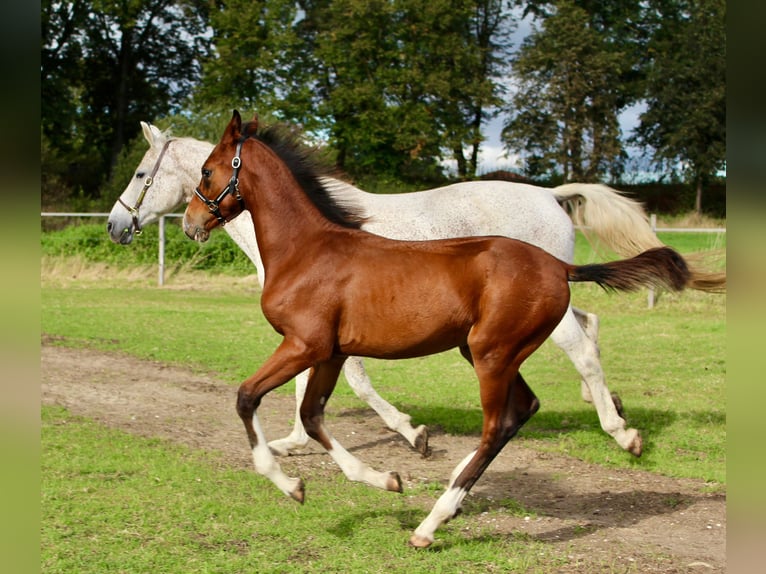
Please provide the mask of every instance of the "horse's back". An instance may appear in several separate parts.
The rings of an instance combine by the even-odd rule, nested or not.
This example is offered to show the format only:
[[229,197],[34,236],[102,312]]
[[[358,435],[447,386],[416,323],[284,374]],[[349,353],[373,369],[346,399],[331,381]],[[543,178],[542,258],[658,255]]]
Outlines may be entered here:
[[340,279],[332,293],[321,293],[322,287],[306,290],[305,297],[316,297],[338,304],[338,346],[344,353],[392,359],[431,354],[467,344],[470,331],[477,325],[495,325],[513,332],[516,324],[540,324],[532,330],[552,330],[562,317],[568,304],[569,288],[564,268],[554,257],[534,245],[500,236],[470,237],[431,241],[393,241],[369,234],[364,241],[356,242],[354,254],[333,262],[327,259],[326,263]]
[[526,184],[496,181],[464,182],[414,193],[379,195],[365,193],[354,196],[353,200],[365,209],[368,220],[364,226],[365,230],[388,238],[411,240],[427,240],[460,237],[492,235],[504,236],[523,240],[536,245],[564,260],[571,261],[574,247],[574,228],[570,219],[558,204],[553,194],[548,189]]

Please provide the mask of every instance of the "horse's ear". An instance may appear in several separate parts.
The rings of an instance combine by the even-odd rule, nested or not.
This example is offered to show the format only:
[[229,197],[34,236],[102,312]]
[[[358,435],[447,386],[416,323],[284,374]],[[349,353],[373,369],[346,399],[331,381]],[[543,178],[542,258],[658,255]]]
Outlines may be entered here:
[[242,121],[240,113],[235,109],[233,113],[232,117],[226,129],[226,134],[234,141],[238,140],[241,132]]
[[145,138],[151,146],[153,143],[153,135],[151,127],[148,123],[141,121],[140,124]]
[[162,143],[164,143],[165,137],[160,130],[160,129],[153,125],[146,122],[141,121],[140,123],[145,138],[149,143],[151,147],[158,146]]
[[258,121],[259,123],[257,112],[251,121],[245,125],[245,133],[241,134],[245,137],[250,137],[256,134],[258,127]]

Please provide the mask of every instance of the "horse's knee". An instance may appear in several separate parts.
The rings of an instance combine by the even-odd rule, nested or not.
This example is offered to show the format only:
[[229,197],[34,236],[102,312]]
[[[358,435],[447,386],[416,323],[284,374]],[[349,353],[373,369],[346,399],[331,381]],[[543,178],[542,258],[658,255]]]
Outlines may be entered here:
[[243,386],[241,386],[238,391],[236,405],[237,414],[244,420],[248,420],[252,419],[253,415],[260,403],[261,397],[254,396],[251,392]]
[[302,424],[308,436],[320,443],[328,451],[331,447],[329,441],[324,432],[324,411],[321,404],[314,405],[308,408],[304,402],[300,411],[300,416]]

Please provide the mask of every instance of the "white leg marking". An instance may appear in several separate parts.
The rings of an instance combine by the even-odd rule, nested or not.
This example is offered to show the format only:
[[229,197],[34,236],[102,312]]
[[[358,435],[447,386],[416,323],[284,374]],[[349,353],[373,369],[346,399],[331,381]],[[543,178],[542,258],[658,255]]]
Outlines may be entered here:
[[450,488],[453,486],[454,482],[459,475],[467,465],[476,453],[476,450],[474,450],[465,457],[455,468],[452,473],[450,477],[448,488]]
[[252,420],[253,427],[258,441],[257,445],[253,450],[253,458],[256,471],[270,480],[284,493],[290,496],[294,496],[296,490],[300,488],[302,481],[298,478],[293,478],[289,477],[282,471],[280,466],[274,457],[268,445],[260,423],[256,415],[254,413]]
[[373,469],[355,457],[349,452],[335,439],[328,434],[330,437],[331,448],[328,452],[341,469],[345,476],[351,481],[362,482],[372,486],[386,490],[401,492],[401,482],[397,473],[393,472],[380,472]]
[[414,546],[421,547],[429,546],[434,540],[434,533],[441,525],[453,518],[459,509],[468,491],[462,488],[450,487],[436,502],[430,513],[420,524],[416,529],[410,539],[410,543]]
[[276,455],[283,456],[287,456],[293,451],[299,448],[305,447],[309,440],[309,437],[302,424],[300,414],[300,409],[306,390],[308,381],[309,369],[296,376],[295,401],[295,422],[292,432],[286,437],[279,439],[270,442],[268,446]]

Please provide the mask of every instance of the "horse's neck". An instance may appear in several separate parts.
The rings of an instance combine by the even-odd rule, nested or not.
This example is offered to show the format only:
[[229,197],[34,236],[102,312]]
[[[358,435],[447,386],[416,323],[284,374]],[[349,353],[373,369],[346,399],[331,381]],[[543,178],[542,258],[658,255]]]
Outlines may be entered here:
[[286,166],[269,149],[268,154],[258,154],[257,169],[249,169],[250,162],[243,161],[243,171],[247,170],[248,184],[243,184],[243,172],[240,173],[240,189],[253,222],[258,247],[266,276],[270,276],[270,268],[286,262],[290,267],[293,254],[305,255],[306,251],[322,242],[317,237],[324,237],[338,227],[323,216],[303,190],[299,186]]
[[188,203],[191,201],[194,191],[200,180],[200,169],[214,148],[214,145],[207,142],[190,138],[182,138],[178,140],[177,154],[178,162],[182,167],[179,175],[182,180],[183,202]]

